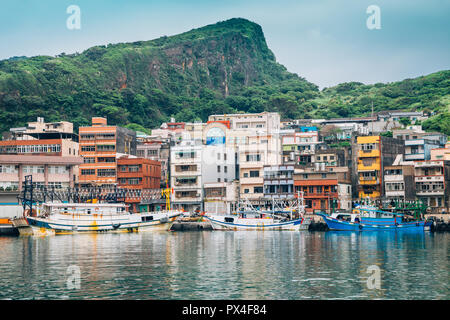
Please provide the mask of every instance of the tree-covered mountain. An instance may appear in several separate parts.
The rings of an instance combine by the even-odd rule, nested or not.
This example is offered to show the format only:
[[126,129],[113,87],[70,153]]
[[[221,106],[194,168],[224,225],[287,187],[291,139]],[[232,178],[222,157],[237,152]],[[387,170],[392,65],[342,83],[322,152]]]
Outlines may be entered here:
[[81,53],[67,55],[63,53],[56,57],[40,56],[28,58],[22,57],[0,61],[0,132],[15,126],[21,126],[39,116],[45,117],[47,121],[71,120],[76,127],[89,124],[91,116],[107,116],[109,123],[122,125],[141,130],[156,127],[173,116],[179,121],[206,120],[209,114],[244,112],[279,111],[284,119],[320,117],[334,117],[363,115],[370,112],[372,101],[375,110],[394,109],[427,109],[438,112],[441,119],[434,124],[440,125],[449,119],[450,70],[414,79],[388,84],[365,85],[360,83],[346,83],[320,91],[317,86],[294,74],[287,71],[285,67],[277,63],[274,55],[268,47],[261,26],[244,19],[231,19],[174,36],[152,40],[92,47]]

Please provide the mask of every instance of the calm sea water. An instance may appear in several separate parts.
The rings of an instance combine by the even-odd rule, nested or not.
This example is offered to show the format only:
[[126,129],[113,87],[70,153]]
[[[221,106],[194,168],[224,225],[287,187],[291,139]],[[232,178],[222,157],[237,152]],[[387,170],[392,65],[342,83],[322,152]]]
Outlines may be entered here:
[[[38,238],[32,237],[0,237],[0,299],[449,299],[449,243],[450,237],[449,233],[397,232],[361,233],[341,232],[241,232],[165,232],[129,234],[68,235]],[[380,289],[368,289],[367,280],[372,273],[367,268],[373,265],[380,267]],[[71,274],[73,270],[80,270],[79,290]]]

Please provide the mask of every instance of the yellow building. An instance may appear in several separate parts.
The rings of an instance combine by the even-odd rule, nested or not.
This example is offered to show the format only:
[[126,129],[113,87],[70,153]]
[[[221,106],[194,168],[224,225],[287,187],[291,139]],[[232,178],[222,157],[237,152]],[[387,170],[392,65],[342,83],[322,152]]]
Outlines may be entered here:
[[359,198],[367,198],[376,199],[384,196],[384,180],[383,175],[384,167],[387,166],[392,165],[397,155],[404,153],[404,144],[403,140],[380,136],[361,136],[357,138],[357,167],[358,189],[358,194]]

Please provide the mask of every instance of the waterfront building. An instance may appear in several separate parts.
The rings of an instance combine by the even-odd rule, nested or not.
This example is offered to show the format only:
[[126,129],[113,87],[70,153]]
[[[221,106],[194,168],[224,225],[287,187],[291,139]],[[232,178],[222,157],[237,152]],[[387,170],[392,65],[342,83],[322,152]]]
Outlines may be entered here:
[[302,190],[305,201],[306,211],[310,213],[319,210],[329,212],[333,209],[351,210],[352,206],[352,188],[350,176],[350,169],[346,167],[326,167],[324,163],[317,163],[308,167],[296,167],[294,173],[294,178],[295,194]]
[[402,140],[381,136],[361,136],[356,138],[356,152],[354,156],[357,166],[355,166],[356,171],[358,198],[367,198],[378,199],[384,196],[384,168],[393,164],[394,161],[397,156],[404,154],[404,141]]
[[21,190],[25,175],[33,175],[33,183],[35,187],[41,187],[45,186],[59,189],[64,188],[73,187],[76,181],[77,171],[77,166],[82,163],[82,159],[78,154],[78,136],[73,131],[73,125],[68,122],[63,122],[45,123],[43,118],[38,118],[36,122],[29,122],[27,126],[20,128],[11,128],[10,133],[6,135],[6,140],[0,141],[0,189],[7,190]]
[[125,154],[136,155],[136,132],[119,126],[107,125],[107,118],[93,117],[91,126],[83,127],[79,127],[80,141],[80,154],[83,158],[84,162],[79,168],[79,184],[82,186],[90,186],[95,185],[108,187],[117,185],[117,169],[116,158]]
[[398,165],[386,166],[384,170],[385,196],[386,200],[399,201],[410,201],[415,200],[416,196],[414,174],[414,164],[410,165]]
[[450,195],[450,162],[442,160],[428,160],[424,161],[416,161],[414,165],[415,175],[415,185],[417,197],[427,205],[432,213],[449,213]]
[[136,149],[136,155],[139,157],[157,161],[160,162],[161,166],[160,184],[161,188],[165,188],[169,179],[170,169],[169,161],[170,163],[170,145],[172,141],[170,137],[169,138],[155,137],[151,136],[151,137],[138,141]]
[[294,172],[294,165],[276,165],[274,166],[264,166],[264,198],[269,201],[273,199],[279,200],[282,199],[290,199],[294,197],[294,182],[293,178]]
[[256,205],[265,205],[264,196],[264,166],[275,166],[281,164],[280,141],[278,135],[266,134],[268,135],[261,135],[248,133],[246,140],[247,143],[239,146],[239,156],[238,160],[239,166],[240,194],[240,198],[247,200]]
[[135,191],[140,191],[138,192],[131,192],[129,196],[125,199],[125,203],[129,204],[131,211],[138,212],[142,209],[137,206],[141,203],[143,195],[148,191],[157,189],[160,193],[161,171],[161,163],[157,161],[143,158],[126,156],[122,156],[117,159],[117,175],[118,187]]
[[203,186],[204,192],[204,211],[208,213],[221,214],[230,214],[235,212],[237,203],[238,195],[238,180],[222,182],[205,182]]
[[171,147],[170,154],[170,184],[173,190],[172,197],[172,204],[177,207],[192,212],[202,209],[202,190],[203,186],[202,175],[202,146],[201,141],[188,140],[184,140],[177,145]]

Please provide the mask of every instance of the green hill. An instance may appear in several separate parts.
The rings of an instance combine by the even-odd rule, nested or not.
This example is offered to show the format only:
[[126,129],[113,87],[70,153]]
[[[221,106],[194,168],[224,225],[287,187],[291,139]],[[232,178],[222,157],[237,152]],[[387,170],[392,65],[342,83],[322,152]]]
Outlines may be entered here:
[[414,79],[388,84],[365,85],[358,83],[345,83],[319,92],[317,86],[296,75],[287,71],[285,67],[277,63],[274,55],[268,47],[261,26],[244,19],[236,18],[189,31],[179,35],[152,40],[92,47],[79,54],[62,54],[56,57],[42,56],[28,58],[22,57],[0,61],[0,132],[15,126],[21,126],[39,116],[45,117],[47,121],[71,120],[77,126],[89,124],[91,116],[107,116],[110,124],[117,124],[141,130],[156,127],[174,115],[178,121],[206,120],[209,114],[244,112],[279,111],[284,119],[316,117],[330,117],[363,115],[369,112],[373,100],[375,110],[390,109],[427,109],[438,112],[445,123],[449,114],[449,70]]

